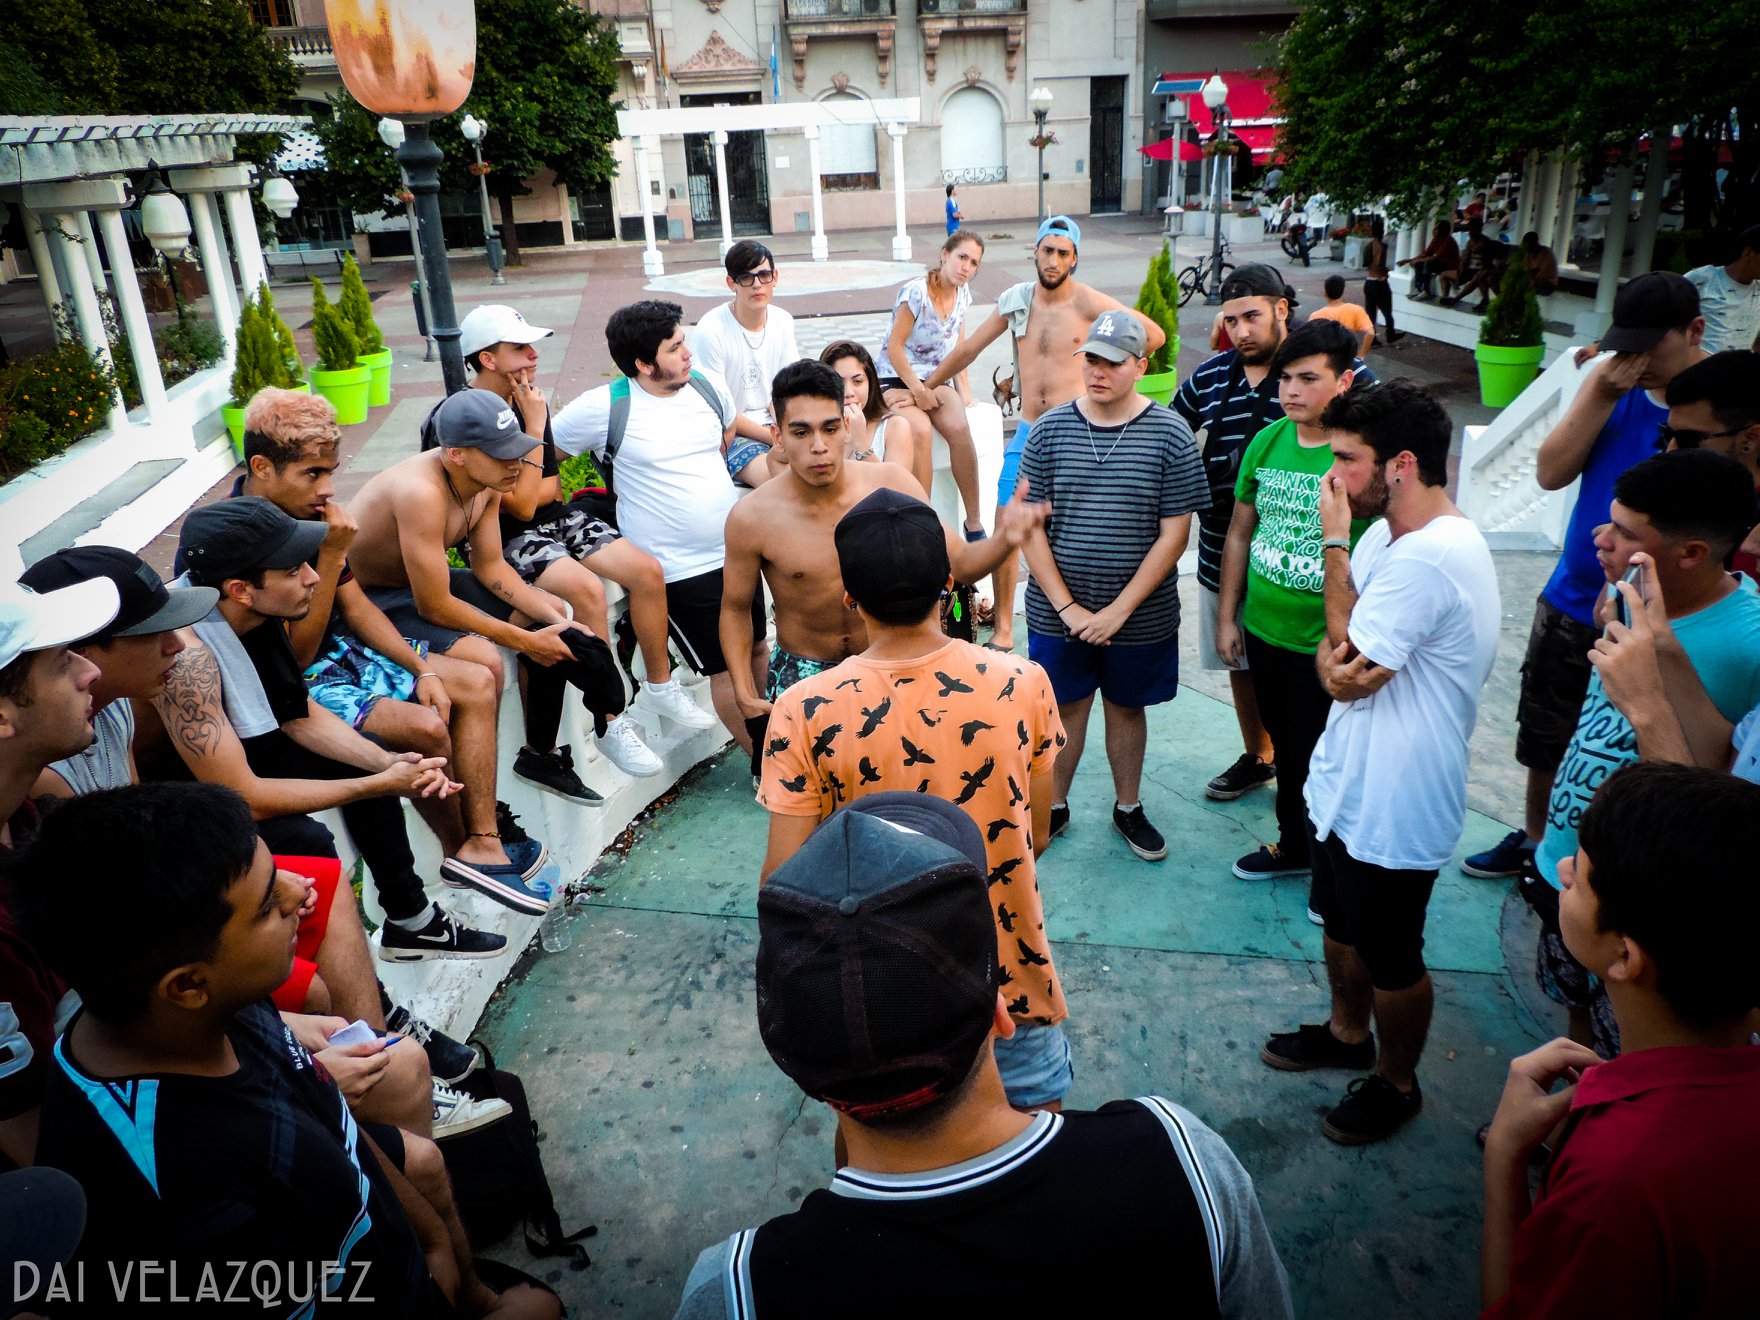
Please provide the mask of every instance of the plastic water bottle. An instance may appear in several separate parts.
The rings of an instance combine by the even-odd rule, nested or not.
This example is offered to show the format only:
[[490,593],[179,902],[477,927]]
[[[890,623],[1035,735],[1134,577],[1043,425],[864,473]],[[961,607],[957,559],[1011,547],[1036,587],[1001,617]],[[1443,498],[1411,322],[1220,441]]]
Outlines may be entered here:
[[539,935],[541,947],[545,953],[558,953],[566,950],[572,946],[572,916],[568,908],[566,887],[561,880],[559,868],[549,864],[530,882],[535,890],[541,885],[547,886],[550,896],[550,905],[541,920]]

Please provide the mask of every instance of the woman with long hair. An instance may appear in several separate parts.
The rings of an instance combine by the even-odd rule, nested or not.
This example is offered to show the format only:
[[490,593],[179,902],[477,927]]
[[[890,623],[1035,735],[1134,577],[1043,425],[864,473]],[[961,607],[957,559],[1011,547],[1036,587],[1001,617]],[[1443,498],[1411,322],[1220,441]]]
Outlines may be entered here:
[[[964,316],[972,298],[968,285],[978,270],[985,247],[977,233],[961,229],[947,236],[936,262],[923,277],[908,282],[898,293],[890,335],[877,365],[882,401],[890,408],[904,413],[914,427],[918,416],[942,435],[949,448],[951,473],[959,492],[965,515],[964,533],[969,542],[984,538],[978,491],[976,454],[965,409],[971,398],[965,375],[931,392],[921,383],[965,337]],[[927,471],[918,472],[915,460],[913,470],[928,490]],[[930,468],[926,453],[921,468]]]
[[906,468],[928,489],[917,467],[928,468],[928,446],[917,445],[908,422],[899,411],[887,409],[882,399],[875,365],[868,350],[854,340],[839,340],[825,347],[818,360],[836,370],[845,382],[844,412],[849,428],[848,460],[858,461],[887,461]]

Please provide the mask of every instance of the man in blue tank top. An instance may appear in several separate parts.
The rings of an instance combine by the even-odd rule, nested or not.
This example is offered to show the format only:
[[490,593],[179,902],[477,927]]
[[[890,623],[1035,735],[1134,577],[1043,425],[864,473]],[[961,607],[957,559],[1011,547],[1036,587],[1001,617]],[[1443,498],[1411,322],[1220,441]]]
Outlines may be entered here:
[[1517,722],[1516,760],[1527,770],[1523,825],[1489,850],[1466,857],[1461,867],[1467,874],[1490,878],[1518,874],[1544,832],[1553,778],[1574,732],[1590,677],[1589,652],[1599,634],[1592,618],[1597,595],[1606,585],[1594,544],[1596,528],[1608,521],[1614,482],[1622,473],[1657,452],[1668,411],[1663,393],[1674,376],[1706,356],[1700,344],[1704,331],[1697,291],[1682,276],[1656,271],[1628,281],[1615,300],[1612,325],[1599,344],[1606,356],[1594,363],[1570,407],[1541,444],[1535,476],[1543,490],[1556,491],[1580,483],[1558,563],[1539,598],[1523,667]]

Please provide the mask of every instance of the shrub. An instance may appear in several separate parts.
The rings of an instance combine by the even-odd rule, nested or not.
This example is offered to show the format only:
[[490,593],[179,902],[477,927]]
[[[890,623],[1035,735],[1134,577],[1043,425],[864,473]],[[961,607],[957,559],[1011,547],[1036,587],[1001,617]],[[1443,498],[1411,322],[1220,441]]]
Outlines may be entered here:
[[359,344],[359,352],[365,356],[384,351],[384,344],[382,334],[373,317],[371,302],[353,255],[344,257],[340,297],[337,305],[351,325]]
[[1526,260],[1519,249],[1511,252],[1498,294],[1493,298],[1481,325],[1479,341],[1489,346],[1512,347],[1532,347],[1542,344],[1544,327]]
[[92,355],[80,341],[63,342],[53,352],[19,360],[0,370],[0,466],[7,478],[63,450],[76,441],[102,427],[115,396],[116,374]]
[[281,350],[256,298],[248,298],[242,306],[235,336],[235,367],[231,379],[231,405],[242,408],[263,388],[280,384],[285,373],[281,360]]
[[155,348],[164,385],[170,386],[220,362],[224,354],[224,342],[218,329],[212,321],[187,315],[160,329],[154,336]]
[[1151,352],[1146,368],[1146,374],[1164,373],[1171,369],[1171,357],[1177,343],[1178,329],[1177,315],[1164,291],[1166,272],[1171,269],[1171,259],[1165,240],[1162,249],[1152,261],[1134,307],[1161,327],[1167,337],[1164,344]]
[[360,344],[351,324],[338,308],[331,304],[320,281],[314,276],[311,281],[314,289],[313,335],[319,363],[324,370],[333,372],[350,370],[358,366]]
[[282,365],[274,383],[281,388],[293,388],[305,382],[303,365],[291,329],[279,314],[268,285],[265,281],[259,285],[256,297],[259,313],[270,325],[277,343]]

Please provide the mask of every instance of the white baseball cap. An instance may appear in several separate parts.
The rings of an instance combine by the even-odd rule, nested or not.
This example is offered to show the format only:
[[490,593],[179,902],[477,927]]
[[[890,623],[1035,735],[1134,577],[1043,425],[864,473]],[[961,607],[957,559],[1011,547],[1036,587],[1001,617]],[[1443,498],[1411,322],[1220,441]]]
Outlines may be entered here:
[[465,316],[460,326],[460,353],[468,359],[478,352],[502,343],[530,344],[553,334],[553,329],[529,325],[519,311],[509,306],[493,304],[476,307]]
[[96,578],[59,590],[39,593],[18,582],[0,584],[0,669],[26,654],[68,645],[99,633],[117,616],[121,598],[115,583],[107,578]]

